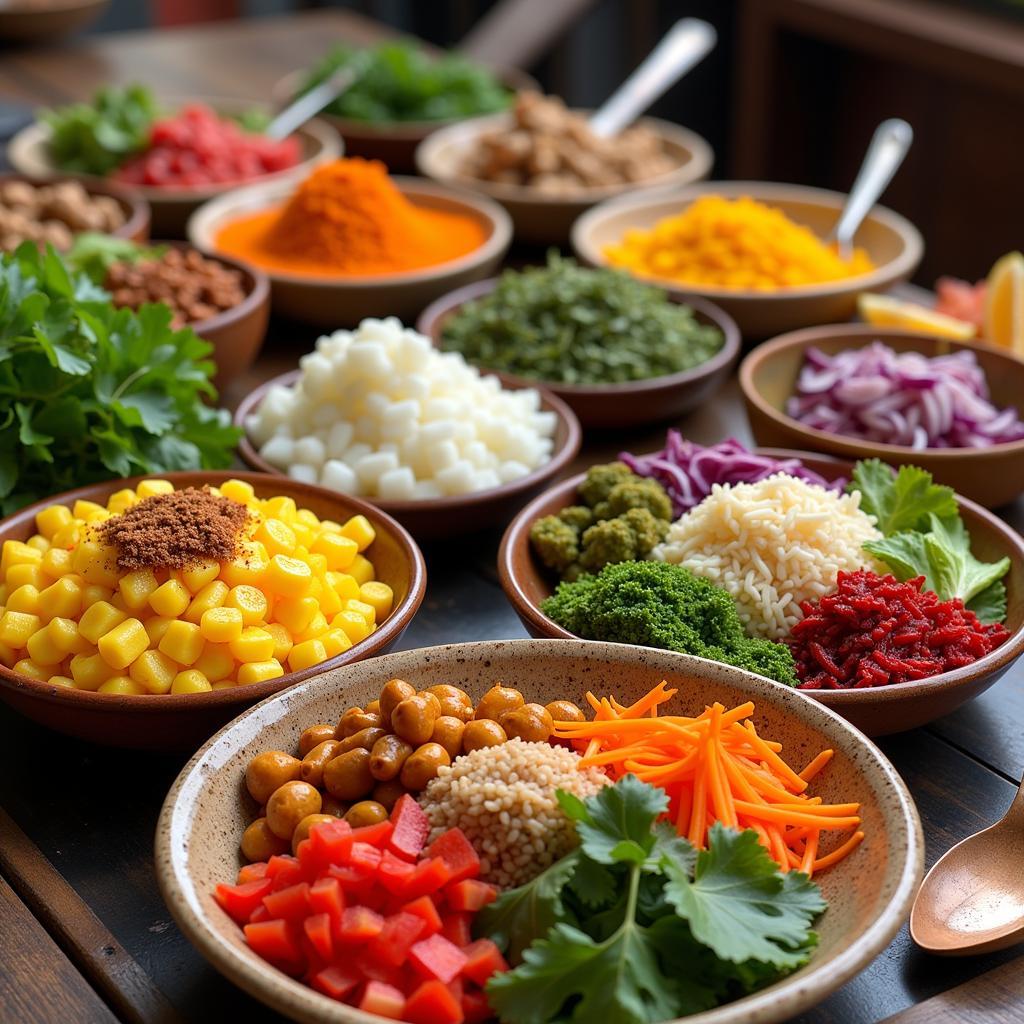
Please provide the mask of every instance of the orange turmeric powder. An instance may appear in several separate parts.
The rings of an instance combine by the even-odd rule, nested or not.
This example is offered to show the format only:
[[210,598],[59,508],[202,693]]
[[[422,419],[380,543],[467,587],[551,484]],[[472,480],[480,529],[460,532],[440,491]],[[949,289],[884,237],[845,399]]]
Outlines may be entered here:
[[226,224],[214,237],[217,250],[272,271],[313,276],[359,276],[398,273],[434,266],[460,257],[479,247],[486,238],[486,227],[478,218],[419,205],[405,196],[391,180],[383,163],[350,157],[326,163],[314,170],[284,205],[242,216]]

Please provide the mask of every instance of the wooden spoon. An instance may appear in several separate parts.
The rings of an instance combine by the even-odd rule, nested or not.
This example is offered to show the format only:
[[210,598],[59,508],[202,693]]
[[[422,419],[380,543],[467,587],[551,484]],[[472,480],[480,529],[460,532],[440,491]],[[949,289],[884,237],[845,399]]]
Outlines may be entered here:
[[948,851],[930,870],[917,894],[910,917],[910,931],[915,943],[935,954],[954,956],[984,953],[1006,948],[1024,940],[1024,786],[1024,781],[1005,816],[997,823],[963,840]]

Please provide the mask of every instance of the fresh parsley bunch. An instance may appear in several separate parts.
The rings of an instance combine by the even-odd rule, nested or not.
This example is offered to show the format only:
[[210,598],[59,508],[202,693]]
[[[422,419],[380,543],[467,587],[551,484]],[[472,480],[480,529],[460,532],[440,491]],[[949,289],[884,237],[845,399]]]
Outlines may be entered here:
[[585,1023],[599,1020],[608,1024],[648,1024],[703,1011],[768,984],[807,962],[817,940],[810,923],[827,907],[816,885],[800,872],[782,873],[751,830],[740,832],[715,824],[709,832],[709,848],[699,853],[666,822],[655,822],[669,807],[665,792],[628,775],[585,801],[561,791],[557,794],[563,811],[575,821],[581,846],[528,884],[507,892],[477,916],[477,934],[490,936],[518,966],[491,979],[486,988],[489,1003],[505,1024]]
[[0,259],[0,506],[5,515],[28,503],[83,484],[136,474],[229,466],[238,435],[225,411],[209,407],[203,399],[217,397],[210,379],[216,367],[207,359],[213,348],[188,329],[172,331],[170,310],[162,304],[146,305],[139,312],[114,308],[105,293],[83,276],[72,276],[56,253],[27,243]]

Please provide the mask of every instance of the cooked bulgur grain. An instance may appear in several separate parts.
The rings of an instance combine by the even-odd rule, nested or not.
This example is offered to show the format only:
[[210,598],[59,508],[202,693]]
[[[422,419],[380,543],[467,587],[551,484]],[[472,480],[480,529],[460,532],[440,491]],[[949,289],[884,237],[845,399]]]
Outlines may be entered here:
[[559,788],[585,799],[608,783],[608,778],[597,769],[578,769],[579,755],[565,748],[516,738],[498,746],[482,748],[457,758],[451,766],[441,767],[424,792],[420,802],[433,827],[431,841],[447,828],[460,827],[481,857],[481,878],[504,888],[523,885],[576,846],[575,826],[560,809],[555,793]]

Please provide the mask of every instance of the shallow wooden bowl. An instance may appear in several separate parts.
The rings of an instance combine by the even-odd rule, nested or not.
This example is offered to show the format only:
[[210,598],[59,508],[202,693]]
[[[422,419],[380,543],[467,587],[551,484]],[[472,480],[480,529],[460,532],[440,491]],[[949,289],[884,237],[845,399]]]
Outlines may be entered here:
[[[810,325],[848,320],[854,315],[858,294],[868,291],[882,291],[910,277],[920,262],[924,246],[919,232],[909,221],[885,207],[875,206],[856,234],[855,244],[865,249],[877,268],[866,274],[835,282],[766,292],[747,289],[732,289],[649,279],[673,292],[699,294],[716,303],[734,318],[746,339],[758,339]],[[739,182],[705,182],[677,190],[602,203],[583,216],[572,227],[572,245],[581,260],[591,265],[607,265],[604,248],[619,241],[630,228],[649,229],[664,218],[676,215],[700,195],[715,194],[732,198],[748,196],[781,209],[787,216],[825,238],[834,227],[847,196],[840,193],[798,185],[743,181]]]
[[15,0],[0,7],[0,40],[21,43],[52,42],[61,37],[75,33],[97,20],[109,5],[110,0],[55,0],[45,4],[20,4]]
[[752,432],[758,444],[818,451],[852,460],[875,457],[893,465],[911,463],[930,471],[936,480],[988,508],[1007,504],[1024,492],[1024,440],[978,448],[936,448],[922,449],[860,440],[811,428],[786,415],[786,401],[793,395],[806,350],[814,346],[830,354],[864,346],[878,340],[900,352],[915,351],[931,356],[967,349],[974,353],[987,378],[993,403],[999,407],[1016,406],[1024,415],[1024,362],[999,349],[977,342],[961,343],[914,332],[854,324],[846,324],[801,330],[780,336],[752,351],[741,364],[739,379]]
[[[370,498],[362,499],[399,521],[420,541],[444,539],[506,524],[528,499],[539,492],[562,472],[579,451],[582,435],[579,422],[570,408],[560,399],[539,387],[542,409],[554,412],[557,418],[552,458],[525,477],[489,490],[465,495],[415,501],[399,501]],[[295,370],[268,381],[248,395],[237,407],[233,423],[244,431],[237,451],[244,463],[261,472],[280,479],[281,471],[262,458],[246,432],[246,420],[258,407],[268,390],[276,385],[293,386],[302,371]],[[496,373],[505,387],[534,386],[527,384],[516,384]]]
[[[650,379],[624,383],[597,385],[574,385],[504,374],[503,379],[521,386],[540,386],[562,399],[575,412],[584,428],[628,428],[677,418],[694,408],[715,393],[731,372],[740,352],[740,335],[735,323],[725,312],[705,300],[691,297],[684,303],[692,308],[698,323],[717,327],[723,335],[723,347],[708,360],[691,369]],[[497,277],[461,288],[439,299],[425,310],[417,323],[417,330],[428,336],[436,347],[440,348],[444,324],[468,302],[491,292],[497,284]],[[673,297],[671,301],[684,302],[682,297]]]
[[238,718],[203,746],[178,777],[164,804],[157,827],[156,870],[163,898],[180,928],[212,965],[239,987],[290,1018],[310,1024],[368,1024],[373,1018],[328,998],[275,970],[246,947],[241,930],[211,899],[216,883],[233,882],[239,867],[238,839],[257,811],[242,782],[246,765],[255,754],[271,749],[293,750],[304,727],[337,718],[348,707],[377,695],[383,682],[395,675],[419,686],[442,681],[463,687],[476,699],[498,680],[521,690],[528,700],[582,699],[586,690],[631,702],[662,678],[681,690],[670,706],[679,713],[696,714],[714,700],[731,707],[750,698],[756,702],[755,724],[763,736],[782,742],[784,756],[800,766],[825,747],[835,749],[835,757],[811,788],[826,801],[859,801],[865,839],[853,854],[815,878],[830,906],[816,926],[820,941],[808,965],[761,992],[674,1024],[766,1024],[786,1020],[816,1004],[864,968],[888,944],[905,918],[922,873],[923,843],[917,811],[898,773],[872,743],[826,707],[772,681],[726,666],[676,654],[615,644],[541,640],[516,640],[463,644],[409,651],[337,670],[266,701]]
[[[972,538],[972,549],[979,559],[990,561],[1009,556],[1012,565],[1005,580],[1008,596],[1007,628],[1012,635],[1004,644],[973,664],[920,681],[865,689],[793,691],[808,694],[835,711],[870,736],[880,736],[914,729],[955,710],[996,683],[1024,652],[1024,539],[999,519],[970,500],[958,496],[961,515]],[[539,518],[576,503],[577,488],[584,478],[584,473],[558,483],[521,510],[502,537],[498,558],[499,578],[506,595],[527,631],[534,637],[575,638],[571,634],[541,612],[540,605],[552,593],[559,580],[534,557],[529,541],[529,527]],[[780,458],[793,457],[826,478],[850,477],[851,463],[792,450],[760,448],[759,453]]]
[[[369,658],[388,650],[400,638],[422,602],[426,585],[426,567],[421,553],[409,534],[391,517],[357,499],[285,478],[227,470],[182,472],[159,474],[179,488],[217,484],[232,477],[251,483],[259,497],[287,495],[319,516],[339,520],[363,513],[376,529],[377,537],[367,552],[381,580],[393,588],[395,600],[392,612],[374,633],[342,654],[321,664],[264,682],[198,694],[113,695],[54,686],[15,673],[0,664],[0,699],[31,719],[57,731],[105,745],[163,751],[191,749],[243,709],[272,694],[319,675],[323,670]],[[107,481],[66,492],[28,507],[0,522],[0,545],[7,540],[26,540],[34,533],[34,513],[51,504],[72,504],[77,498],[104,503],[112,493],[147,477]]]

